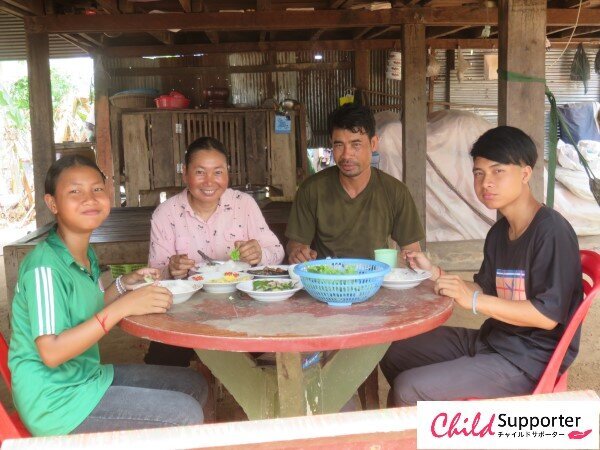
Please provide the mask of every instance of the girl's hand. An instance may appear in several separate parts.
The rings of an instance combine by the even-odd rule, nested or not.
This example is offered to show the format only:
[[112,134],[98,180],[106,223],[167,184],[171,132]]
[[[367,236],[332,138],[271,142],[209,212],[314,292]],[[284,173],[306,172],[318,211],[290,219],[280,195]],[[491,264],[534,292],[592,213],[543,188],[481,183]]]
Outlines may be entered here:
[[127,293],[114,302],[121,308],[122,317],[132,316],[156,313],[164,313],[172,306],[172,295],[169,290],[155,283]]
[[187,276],[189,270],[195,266],[196,262],[192,259],[188,258],[187,254],[172,255],[169,260],[169,272],[174,279],[181,279]]
[[443,275],[438,278],[435,284],[434,290],[437,294],[446,296],[452,298],[462,307],[466,309],[471,309],[472,298],[474,292],[461,278],[456,275]]
[[425,271],[431,271],[434,266],[431,262],[425,255],[423,252],[410,251],[402,250],[401,255],[402,259],[406,261],[412,268],[417,269],[421,269]]
[[145,268],[139,269],[131,273],[122,276],[121,281],[126,290],[130,291],[134,289],[135,285],[136,285],[142,282],[152,282],[160,279],[160,271],[157,269],[147,267]]
[[262,259],[262,250],[257,240],[254,239],[246,241],[237,241],[234,243],[235,247],[239,250],[240,254],[240,261],[246,262],[252,265],[255,265],[260,263]]

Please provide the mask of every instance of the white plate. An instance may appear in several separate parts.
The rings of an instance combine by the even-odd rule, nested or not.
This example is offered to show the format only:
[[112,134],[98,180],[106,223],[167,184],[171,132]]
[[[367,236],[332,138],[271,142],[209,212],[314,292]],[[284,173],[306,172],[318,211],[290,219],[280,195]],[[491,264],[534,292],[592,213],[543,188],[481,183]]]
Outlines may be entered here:
[[[249,268],[244,270],[245,272],[250,274],[257,278],[289,278],[288,265],[265,265],[263,266],[258,266]],[[263,275],[252,273],[256,270],[261,270],[267,268],[276,268],[284,270],[285,272],[279,275]]]
[[416,269],[417,273],[405,268],[395,268],[385,276],[382,286],[389,289],[401,290],[402,289],[409,289],[418,286],[423,281],[431,277],[431,272]]
[[182,303],[188,300],[192,295],[203,287],[202,282],[191,280],[160,280],[158,284],[170,290],[173,296],[173,304],[177,304]]
[[[302,289],[302,285],[299,281],[294,284],[295,287],[291,289],[279,291],[254,291],[253,286],[253,280],[238,283],[236,287],[239,290],[247,294],[255,300],[266,302],[276,302],[288,299],[301,289]],[[291,278],[262,278],[261,281],[273,280],[279,282],[292,282]]]
[[229,281],[220,281],[224,277],[224,273],[195,275],[188,277],[188,280],[194,280],[203,283],[203,290],[210,293],[230,293],[235,292],[237,284],[243,281],[250,280],[254,277],[244,272],[233,272],[238,274],[238,276],[235,280]]
[[234,262],[230,260],[225,262],[222,264],[212,265],[200,264],[190,269],[191,272],[208,274],[219,273],[234,271],[242,271],[251,268],[251,265],[245,262],[239,261]]

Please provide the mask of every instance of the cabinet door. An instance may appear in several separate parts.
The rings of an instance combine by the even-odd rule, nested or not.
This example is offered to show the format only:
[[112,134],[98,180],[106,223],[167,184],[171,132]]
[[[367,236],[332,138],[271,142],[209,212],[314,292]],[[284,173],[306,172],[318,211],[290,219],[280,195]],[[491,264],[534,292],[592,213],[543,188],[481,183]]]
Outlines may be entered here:
[[149,115],[150,121],[149,138],[150,158],[151,188],[156,189],[164,187],[172,187],[181,185],[181,178],[177,173],[177,163],[179,163],[179,134],[176,133],[177,113],[154,113]]
[[269,173],[267,149],[268,149],[267,132],[268,124],[268,113],[263,111],[249,112],[245,114],[245,153],[246,179],[243,183],[247,182],[256,185],[264,185],[269,183]]
[[123,149],[124,153],[123,160],[123,170],[125,177],[126,201],[128,206],[138,206],[140,190],[147,190],[151,187],[150,179],[149,146],[147,136],[147,119],[145,114],[123,114],[122,119],[123,141]]

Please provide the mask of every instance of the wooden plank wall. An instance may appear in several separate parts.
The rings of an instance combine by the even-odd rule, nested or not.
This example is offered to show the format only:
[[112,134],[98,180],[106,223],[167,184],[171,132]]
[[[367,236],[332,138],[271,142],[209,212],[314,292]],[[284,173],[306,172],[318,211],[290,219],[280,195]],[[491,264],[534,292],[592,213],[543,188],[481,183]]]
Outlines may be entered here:
[[146,118],[144,114],[123,114],[122,118],[123,130],[124,166],[126,196],[128,205],[137,207],[139,194],[139,190],[146,189],[150,189],[150,184],[149,150],[147,135]]
[[[292,201],[294,197],[296,189],[296,177],[295,124],[295,120],[291,120],[291,132],[287,134],[281,134],[275,133],[272,125],[268,127],[270,134],[270,163],[269,172],[271,176],[271,184],[279,189],[284,193],[280,196],[271,197],[273,200],[282,201]],[[275,112],[269,112],[269,123],[273,124],[275,119]]]

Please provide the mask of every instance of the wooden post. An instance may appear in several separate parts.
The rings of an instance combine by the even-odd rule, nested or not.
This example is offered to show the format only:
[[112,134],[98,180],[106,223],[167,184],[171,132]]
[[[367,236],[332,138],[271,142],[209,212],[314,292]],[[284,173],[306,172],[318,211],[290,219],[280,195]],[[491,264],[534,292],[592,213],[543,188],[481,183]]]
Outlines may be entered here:
[[451,72],[454,68],[455,58],[455,50],[446,50],[445,53],[446,60],[445,75],[445,103],[446,101],[445,109],[450,109],[451,97]]
[[[499,4],[499,70],[518,73],[533,77],[545,78],[545,56],[546,0],[502,0]],[[520,128],[532,138],[538,150],[538,163],[535,168],[530,183],[533,195],[540,201],[544,200],[544,187],[543,178],[544,156],[545,91],[543,83],[507,81],[501,75],[499,79],[498,108],[498,125],[510,125]]]
[[408,186],[416,205],[423,227],[426,227],[426,132],[427,108],[426,85],[426,55],[425,26],[420,24],[408,24],[403,26],[402,33],[402,95],[403,99],[402,134],[403,181]]
[[41,33],[32,34],[28,33],[26,41],[27,45],[27,58],[29,89],[29,97],[33,166],[35,198],[36,224],[39,227],[53,220],[53,216],[46,206],[44,200],[44,183],[47,171],[55,159],[51,89],[49,58],[49,42],[48,35]]
[[[105,69],[102,63],[102,57],[98,55],[94,57],[94,78],[95,100],[95,128],[96,150],[96,160],[99,167],[107,178],[106,189],[112,204],[110,205],[115,206],[115,194],[114,171],[111,140],[110,117],[110,113],[108,93],[108,82]],[[115,146],[116,150],[119,147]]]
[[370,90],[370,50],[356,50],[355,52],[354,71],[355,87],[359,90]]

